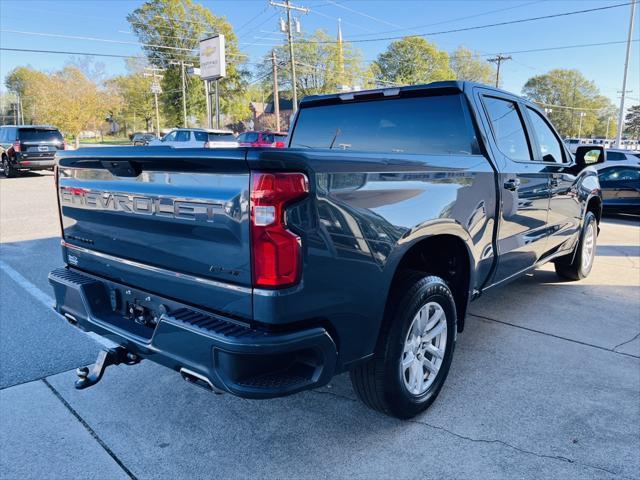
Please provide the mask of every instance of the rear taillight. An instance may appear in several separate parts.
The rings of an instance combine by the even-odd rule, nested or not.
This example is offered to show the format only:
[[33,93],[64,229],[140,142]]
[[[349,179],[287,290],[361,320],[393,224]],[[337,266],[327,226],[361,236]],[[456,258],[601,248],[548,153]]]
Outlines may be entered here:
[[19,140],[17,140],[12,143],[13,148],[14,152],[21,152],[21,145]]
[[289,286],[294,284],[299,280],[301,272],[301,239],[285,227],[285,206],[308,195],[308,181],[306,175],[299,173],[254,172],[251,179],[251,227],[253,286],[272,288]]

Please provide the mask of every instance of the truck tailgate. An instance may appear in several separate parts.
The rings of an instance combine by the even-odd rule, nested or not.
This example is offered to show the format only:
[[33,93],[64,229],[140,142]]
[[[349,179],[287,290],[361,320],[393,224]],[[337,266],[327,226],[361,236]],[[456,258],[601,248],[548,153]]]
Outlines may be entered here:
[[60,152],[57,185],[63,233],[63,251],[68,264],[76,268],[161,295],[244,318],[251,318],[251,273],[249,233],[249,196],[250,176],[244,149],[212,150],[174,150],[163,147],[121,148],[113,147]]

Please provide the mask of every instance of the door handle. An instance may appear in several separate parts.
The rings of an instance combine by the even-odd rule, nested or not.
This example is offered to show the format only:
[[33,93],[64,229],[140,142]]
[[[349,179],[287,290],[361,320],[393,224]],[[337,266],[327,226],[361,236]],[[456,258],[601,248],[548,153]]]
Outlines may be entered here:
[[518,189],[520,185],[520,180],[516,178],[514,179],[510,179],[506,180],[504,184],[504,188],[510,191],[514,191]]

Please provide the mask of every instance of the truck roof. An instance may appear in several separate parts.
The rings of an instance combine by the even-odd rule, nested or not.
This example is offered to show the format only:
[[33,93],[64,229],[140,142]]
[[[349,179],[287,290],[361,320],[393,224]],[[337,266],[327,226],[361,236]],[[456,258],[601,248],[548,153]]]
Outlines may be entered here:
[[337,100],[352,100],[358,98],[369,98],[377,96],[387,96],[391,97],[396,96],[403,92],[416,92],[434,90],[442,90],[452,92],[462,92],[472,87],[477,86],[485,89],[492,90],[498,93],[512,96],[516,96],[516,94],[491,86],[474,82],[452,80],[450,81],[442,81],[425,84],[401,86],[397,87],[386,87],[382,88],[340,93],[321,95],[312,95],[304,97],[300,102],[300,106],[319,103],[331,103]]

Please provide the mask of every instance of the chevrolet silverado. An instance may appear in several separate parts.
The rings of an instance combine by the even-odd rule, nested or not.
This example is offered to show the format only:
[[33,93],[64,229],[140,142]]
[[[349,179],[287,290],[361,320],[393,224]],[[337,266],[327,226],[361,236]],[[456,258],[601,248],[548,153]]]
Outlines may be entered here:
[[560,277],[579,281],[592,269],[602,205],[598,177],[585,158],[602,161],[602,151],[570,153],[549,121],[536,105],[504,91],[468,82],[439,82],[426,85],[306,97],[291,125],[288,149],[174,149],[159,147],[85,149],[59,152],[56,178],[65,266],[49,273],[58,312],[79,328],[99,334],[114,342],[91,366],[78,369],[77,389],[96,384],[109,364],[134,364],[146,358],[179,372],[186,381],[216,392],[226,392],[248,398],[267,398],[287,395],[327,384],[334,375],[348,371],[356,394],[370,408],[405,419],[425,410],[439,394],[450,368],[457,334],[463,331],[469,303],[484,293],[551,261]]

